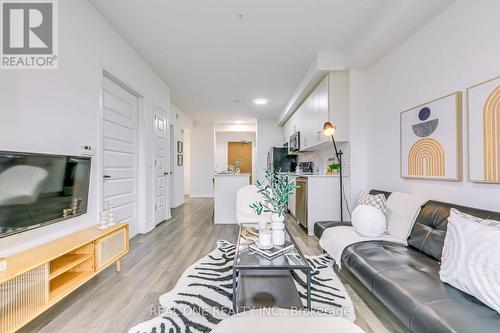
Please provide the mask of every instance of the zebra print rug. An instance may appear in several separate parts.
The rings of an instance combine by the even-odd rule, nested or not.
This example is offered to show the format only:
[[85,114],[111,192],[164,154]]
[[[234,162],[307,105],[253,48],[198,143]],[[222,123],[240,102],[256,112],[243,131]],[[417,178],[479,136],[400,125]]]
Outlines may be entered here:
[[[217,248],[208,255],[194,264],[184,272],[173,290],[161,296],[159,300],[161,306],[156,317],[152,319],[139,324],[130,329],[128,333],[209,332],[222,320],[232,315],[232,268],[235,251],[235,245],[223,240],[217,242]],[[353,305],[344,287],[333,270],[333,259],[326,254],[318,256],[305,256],[313,269],[312,276],[312,306],[313,312],[319,312],[343,317],[355,321],[355,314]],[[304,305],[306,304],[306,278],[304,273],[299,271],[291,273]],[[307,312],[300,312],[300,315],[307,315]]]

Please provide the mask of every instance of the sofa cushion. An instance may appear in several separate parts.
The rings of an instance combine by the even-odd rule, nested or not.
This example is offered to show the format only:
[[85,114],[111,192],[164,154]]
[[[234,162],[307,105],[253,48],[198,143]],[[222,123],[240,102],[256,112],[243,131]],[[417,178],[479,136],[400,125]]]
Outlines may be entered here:
[[434,201],[428,201],[422,208],[418,216],[408,239],[408,245],[419,251],[424,253],[434,259],[440,261],[442,254],[442,250],[447,229],[447,220],[451,208],[455,208],[464,213],[469,214],[484,219],[500,220],[500,213],[477,209],[446,203]]
[[410,330],[413,332],[465,332],[488,333],[498,333],[500,325],[500,316],[487,307],[475,304],[475,299],[464,297],[459,298],[438,300],[419,306],[415,311],[412,317]]
[[351,245],[345,249],[342,255],[342,262],[343,266],[349,269],[363,284],[367,288],[372,292],[374,283],[379,273],[394,270],[398,270],[410,267],[421,269],[425,267],[435,267],[436,271],[439,271],[439,263],[421,253],[402,244],[384,241],[369,241]]
[[[439,275],[440,263],[412,248],[402,245],[381,241],[371,241],[352,245],[345,249],[342,258],[343,268],[347,269],[359,279],[365,287],[369,290],[409,329],[413,332],[465,332],[477,330],[484,325],[480,322],[476,318],[485,318],[488,325],[495,325],[500,328],[500,316],[474,298],[440,281]],[[456,312],[438,308],[433,310],[434,305],[439,302],[450,305]],[[475,328],[470,330],[464,330],[462,320],[467,317],[468,327]],[[453,319],[460,316],[460,320]]]

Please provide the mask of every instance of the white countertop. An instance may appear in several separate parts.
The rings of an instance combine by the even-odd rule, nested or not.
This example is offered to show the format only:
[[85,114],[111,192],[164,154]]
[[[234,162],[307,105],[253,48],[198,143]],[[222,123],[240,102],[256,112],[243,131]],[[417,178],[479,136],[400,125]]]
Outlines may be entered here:
[[228,173],[217,173],[213,175],[216,177],[248,177],[251,175],[248,173],[232,173],[234,174]]
[[[313,177],[339,177],[339,175],[337,174],[309,174],[291,173],[279,173],[282,175],[286,175],[292,177],[302,177],[306,178]],[[343,178],[348,178],[347,176],[343,176]]]

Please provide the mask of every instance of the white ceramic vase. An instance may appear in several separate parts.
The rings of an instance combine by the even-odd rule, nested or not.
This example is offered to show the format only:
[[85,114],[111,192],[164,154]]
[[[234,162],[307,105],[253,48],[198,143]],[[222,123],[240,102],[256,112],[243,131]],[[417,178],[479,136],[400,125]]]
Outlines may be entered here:
[[260,221],[259,221],[258,225],[258,229],[261,230],[263,230],[267,228],[269,223],[268,221],[262,220]]
[[284,220],[284,216],[281,216],[277,214],[273,214],[271,217],[271,221],[272,237],[273,245],[279,246],[284,245],[285,241],[285,234],[284,230],[285,226],[283,222]]
[[272,238],[272,234],[271,230],[266,228],[267,229],[263,229],[259,230],[259,243],[260,245],[265,247],[268,246],[272,246],[273,243]]

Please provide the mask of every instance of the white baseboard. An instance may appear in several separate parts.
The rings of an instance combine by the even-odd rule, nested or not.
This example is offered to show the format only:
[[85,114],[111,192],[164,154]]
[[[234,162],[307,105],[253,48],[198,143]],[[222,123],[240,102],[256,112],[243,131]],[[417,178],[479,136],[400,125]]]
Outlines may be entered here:
[[212,194],[198,194],[194,195],[190,195],[191,198],[212,198],[215,196]]

